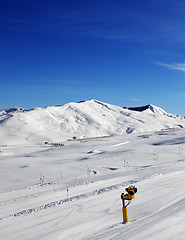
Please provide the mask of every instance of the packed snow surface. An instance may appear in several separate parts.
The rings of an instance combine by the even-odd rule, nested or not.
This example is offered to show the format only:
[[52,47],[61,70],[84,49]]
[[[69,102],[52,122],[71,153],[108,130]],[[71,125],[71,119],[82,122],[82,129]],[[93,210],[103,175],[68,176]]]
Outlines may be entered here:
[[[128,110],[98,102],[94,100],[82,103],[29,111],[21,109],[5,110],[1,114],[1,127],[4,131],[0,141],[8,141],[0,146],[0,237],[4,240],[18,239],[23,240],[90,240],[105,240],[110,239],[118,240],[127,239],[131,240],[152,239],[172,239],[181,240],[185,239],[185,155],[185,129],[182,129],[184,118],[168,114],[156,107],[152,106],[142,112]],[[52,115],[56,123],[64,117],[60,110],[68,112],[68,106],[73,106],[69,121],[69,130],[70,136],[65,132],[66,136],[61,145],[54,141],[57,134],[52,132],[53,121],[50,129],[47,124],[41,128],[43,121],[47,116]],[[123,224],[121,195],[129,185],[135,185],[138,191],[128,208],[129,223]],[[79,125],[83,122],[80,116],[88,119],[89,132],[84,130],[85,137],[81,138],[77,133],[82,133],[83,126]],[[33,140],[41,140],[39,144],[29,141],[25,143],[31,123],[33,124],[30,133]],[[98,121],[104,129],[101,133],[96,135],[95,126]],[[121,132],[126,123],[133,130],[131,134]],[[40,134],[42,128],[44,140],[49,133],[48,139],[53,141],[45,144]],[[13,129],[16,136],[22,144],[15,143],[13,137]],[[113,129],[120,129],[120,134],[113,134]],[[72,125],[76,131],[72,136],[71,129]],[[7,129],[12,129],[8,137],[6,133]],[[121,119],[129,119],[121,125]],[[78,124],[73,125],[75,121],[80,118]],[[106,115],[109,120],[102,121]],[[90,114],[93,108],[95,113]],[[13,140],[9,145],[8,140]],[[150,125],[153,120],[154,126]],[[73,114],[76,108],[76,115]],[[35,126],[34,135],[32,132]]]

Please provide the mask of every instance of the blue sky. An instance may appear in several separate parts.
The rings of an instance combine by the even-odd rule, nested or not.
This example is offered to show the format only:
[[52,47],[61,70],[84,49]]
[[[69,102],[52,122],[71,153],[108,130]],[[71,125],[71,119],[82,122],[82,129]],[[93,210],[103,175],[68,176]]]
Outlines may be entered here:
[[21,0],[8,0],[0,2],[0,108],[18,107],[27,108],[42,107],[54,105],[61,105],[72,101],[76,102],[82,100],[95,99],[120,106],[139,106],[149,104],[157,105],[170,113],[185,115],[185,13],[185,2],[181,0],[135,0],[129,1],[123,0]]

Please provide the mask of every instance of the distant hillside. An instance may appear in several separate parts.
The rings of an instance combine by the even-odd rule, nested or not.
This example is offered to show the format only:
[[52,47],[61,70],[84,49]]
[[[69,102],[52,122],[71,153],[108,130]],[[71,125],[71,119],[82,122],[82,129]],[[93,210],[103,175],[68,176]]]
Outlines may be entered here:
[[152,105],[148,105],[143,107],[129,108],[123,108],[95,100],[91,100],[87,101],[83,101],[78,103],[69,103],[62,106],[57,106],[28,110],[17,108],[0,110],[0,144],[19,144],[43,142],[47,141],[52,142],[61,142],[68,139],[110,136],[137,133],[141,133],[153,131],[157,131],[168,128],[180,128],[185,127],[185,121],[184,117],[169,114],[160,108]]

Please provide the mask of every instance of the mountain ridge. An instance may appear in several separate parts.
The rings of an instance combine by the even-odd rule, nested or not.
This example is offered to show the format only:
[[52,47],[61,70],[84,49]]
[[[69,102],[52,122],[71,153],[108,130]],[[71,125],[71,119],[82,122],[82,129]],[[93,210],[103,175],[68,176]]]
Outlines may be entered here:
[[[95,99],[90,99],[92,100],[84,100],[77,102],[70,102],[65,104],[59,105],[50,106],[42,107],[37,107],[30,109],[26,109],[18,107],[9,108],[1,109],[0,110],[0,114],[2,114],[2,112],[7,113],[22,112],[26,112],[35,110],[40,109],[45,109],[50,108],[61,107],[70,104],[78,104],[88,102],[95,102],[102,105],[107,106],[107,104],[109,105],[113,105],[109,103],[105,103]],[[181,115],[175,114],[170,114],[166,113],[163,109],[152,104],[148,104],[148,105],[133,107],[121,107],[124,109],[129,109],[127,110],[142,112],[148,109],[152,111],[152,112],[162,112],[169,115],[179,116]],[[114,104],[113,106],[115,106]],[[183,117],[182,115],[181,117]],[[157,108],[157,111],[156,110]]]
[[19,144],[43,142],[48,141],[57,142],[61,142],[74,137],[80,139],[92,137],[96,137],[109,136],[156,131],[167,128],[181,128],[185,127],[185,119],[180,116],[166,113],[163,109],[150,104],[139,108],[146,108],[145,110],[141,111],[134,110],[128,108],[120,107],[93,99],[89,100],[76,103],[72,102],[59,106],[50,106],[43,108],[37,108],[28,110],[20,108],[16,108],[0,110],[0,130],[1,134],[0,139],[0,144]]

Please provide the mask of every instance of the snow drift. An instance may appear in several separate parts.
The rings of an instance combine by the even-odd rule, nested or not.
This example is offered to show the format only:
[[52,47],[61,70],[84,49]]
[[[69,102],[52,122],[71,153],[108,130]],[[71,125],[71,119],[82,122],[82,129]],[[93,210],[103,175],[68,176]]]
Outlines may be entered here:
[[57,106],[28,110],[17,108],[0,110],[0,129],[1,135],[0,140],[0,144],[18,144],[46,142],[61,142],[67,139],[77,139],[128,134],[135,133],[140,133],[154,131],[158,131],[162,129],[175,128],[183,128],[185,125],[185,118],[179,116],[166,113],[165,111],[158,107],[152,105],[148,105],[140,108],[123,108],[95,100],[90,100],[77,103],[69,103],[62,106]]

